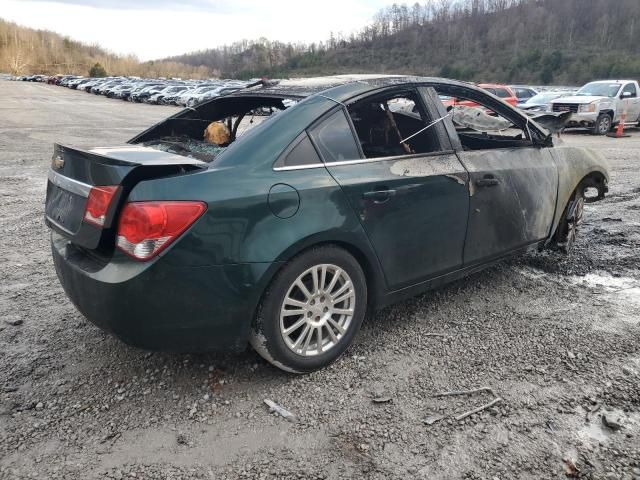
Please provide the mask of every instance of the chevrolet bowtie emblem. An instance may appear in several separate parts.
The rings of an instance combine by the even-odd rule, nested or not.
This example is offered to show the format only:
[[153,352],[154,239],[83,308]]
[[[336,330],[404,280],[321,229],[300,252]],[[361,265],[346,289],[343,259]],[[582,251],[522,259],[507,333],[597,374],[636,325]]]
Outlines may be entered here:
[[55,155],[52,159],[52,167],[55,169],[61,169],[64,165],[64,160],[61,156],[57,155]]

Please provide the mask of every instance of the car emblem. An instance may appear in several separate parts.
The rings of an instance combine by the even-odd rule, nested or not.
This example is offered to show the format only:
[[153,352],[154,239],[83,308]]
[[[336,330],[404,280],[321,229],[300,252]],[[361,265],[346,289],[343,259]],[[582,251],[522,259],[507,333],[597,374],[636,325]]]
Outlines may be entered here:
[[570,109],[570,107],[566,106],[561,106],[560,108],[559,106],[559,111],[569,111]]
[[52,159],[52,167],[55,169],[61,169],[64,165],[65,161],[64,160],[61,156],[57,155],[55,155]]

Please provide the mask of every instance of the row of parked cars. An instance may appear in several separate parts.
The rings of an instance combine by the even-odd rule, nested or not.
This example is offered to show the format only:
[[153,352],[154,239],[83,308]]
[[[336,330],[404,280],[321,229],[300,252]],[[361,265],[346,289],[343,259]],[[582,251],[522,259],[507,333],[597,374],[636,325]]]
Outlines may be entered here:
[[190,107],[209,99],[235,91],[246,86],[248,82],[237,80],[221,80],[217,79],[207,80],[189,80],[160,78],[156,79],[146,79],[135,77],[104,77],[98,78],[69,75],[48,76],[44,75],[34,75],[30,76],[13,77],[17,80],[39,82],[57,85],[86,92],[129,101],[168,105],[186,106]]
[[[32,75],[30,76],[15,77],[16,80],[43,82],[115,98],[137,102],[184,106],[192,106],[209,99],[244,87],[248,83],[238,80],[210,80],[152,79],[143,79],[135,77],[115,77],[95,78],[71,75],[48,76],[44,75]],[[569,87],[559,87],[491,84],[479,84],[479,86],[507,102],[524,110],[535,112],[551,111],[551,101],[555,99],[573,94],[577,89]],[[446,104],[448,99],[444,99]]]
[[[635,80],[602,80],[588,83],[581,88],[494,84],[482,83],[478,86],[531,115],[538,115],[546,112],[553,113],[571,112],[572,116],[566,126],[570,128],[586,128],[597,134],[605,134],[619,123],[629,126],[640,125],[640,86]],[[130,101],[191,107],[203,101],[238,90],[255,81],[225,80],[189,80],[160,78],[154,79],[145,79],[134,77],[115,77],[95,78],[71,75],[32,75],[9,78],[17,80],[49,83],[87,92]],[[446,96],[440,96],[446,107],[454,105],[477,106],[471,102]]]

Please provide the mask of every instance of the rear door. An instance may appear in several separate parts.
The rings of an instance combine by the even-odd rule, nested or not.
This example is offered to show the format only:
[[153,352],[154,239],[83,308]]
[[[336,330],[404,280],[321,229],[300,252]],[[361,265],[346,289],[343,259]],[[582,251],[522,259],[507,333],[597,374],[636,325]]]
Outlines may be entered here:
[[349,106],[348,110],[339,107],[308,132],[330,172],[343,189],[360,220],[382,265],[389,288],[395,290],[461,267],[468,212],[467,173],[446,140],[446,135],[437,135],[435,129],[429,129],[404,142],[400,142],[426,126],[431,118],[416,91],[387,91],[381,96],[369,97]]

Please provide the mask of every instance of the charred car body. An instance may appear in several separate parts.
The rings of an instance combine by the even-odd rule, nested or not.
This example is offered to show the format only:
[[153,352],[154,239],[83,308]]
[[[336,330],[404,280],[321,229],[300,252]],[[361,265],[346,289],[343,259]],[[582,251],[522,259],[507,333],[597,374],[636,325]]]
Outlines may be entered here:
[[[185,110],[148,129],[122,146],[84,151],[56,144],[47,190],[46,221],[51,228],[54,264],[67,295],[89,320],[131,344],[150,349],[180,350],[245,349],[249,341],[268,361],[288,371],[307,372],[325,366],[340,356],[352,341],[368,309],[379,308],[469,274],[513,254],[546,247],[570,248],[582,216],[583,203],[604,197],[609,176],[603,159],[591,150],[553,145],[552,135],[533,120],[491,94],[469,84],[444,79],[397,76],[337,76],[267,84],[244,89]],[[508,128],[495,132],[473,130],[446,111],[438,95],[467,99],[507,121]],[[216,145],[202,139],[213,128],[224,137]]]

